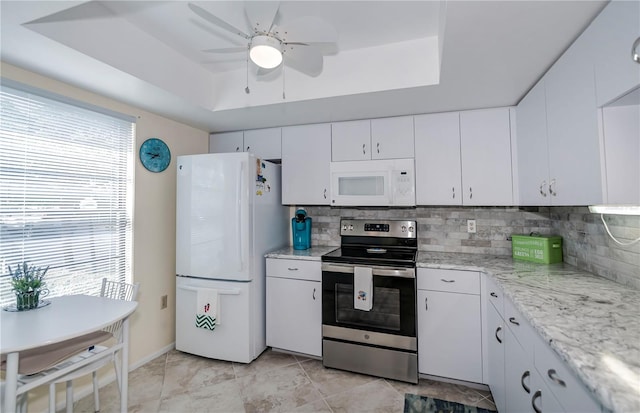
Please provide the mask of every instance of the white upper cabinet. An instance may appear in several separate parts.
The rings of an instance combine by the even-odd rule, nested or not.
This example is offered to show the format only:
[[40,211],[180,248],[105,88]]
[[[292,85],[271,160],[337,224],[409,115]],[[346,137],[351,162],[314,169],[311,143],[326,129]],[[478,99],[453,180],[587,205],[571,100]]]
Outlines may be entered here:
[[516,108],[517,120],[517,143],[519,191],[520,200],[519,204],[528,206],[549,205],[550,201],[549,190],[549,161],[547,135],[546,105],[545,84],[543,78],[525,97]]
[[375,119],[371,119],[371,137],[372,159],[391,159],[414,158],[414,116],[404,116],[402,117],[394,117]]
[[248,130],[244,131],[244,151],[252,153],[258,157],[264,159],[281,159],[281,128],[268,128],[266,129],[262,129]]
[[233,131],[235,132],[213,133],[209,135],[209,153],[243,152],[243,138],[244,134],[243,131]]
[[496,108],[483,110],[465,111],[460,113],[460,129],[463,205],[513,205],[512,159],[511,152],[511,108]]
[[412,158],[414,157],[414,133],[413,116],[404,116],[378,119],[337,122],[332,124],[332,161],[347,161]]
[[209,153],[215,153],[240,152],[249,152],[262,159],[281,159],[281,128],[269,128],[267,129],[259,129],[253,130],[218,133],[211,133],[209,139]]
[[339,122],[331,124],[331,161],[338,161],[371,160],[371,120],[358,120],[352,121]]
[[460,143],[459,112],[442,113],[414,116],[415,128],[415,157],[416,179],[416,204],[421,205],[462,205],[461,186]]
[[589,50],[593,40],[586,30],[561,57],[545,76],[547,126],[550,178],[549,187],[550,205],[586,205],[602,203],[602,193],[600,159],[600,150],[594,76],[594,69]]
[[[640,64],[633,61],[631,57],[631,52],[634,41],[640,37],[640,1],[611,1],[594,21],[588,29],[594,32],[594,42],[592,46],[595,50],[595,70],[597,105],[602,106],[618,98],[634,88],[640,86]],[[640,54],[640,45],[636,51]]]
[[282,127],[282,203],[286,205],[329,205],[329,186],[330,176],[329,169],[331,157],[331,124],[313,124],[287,127]]

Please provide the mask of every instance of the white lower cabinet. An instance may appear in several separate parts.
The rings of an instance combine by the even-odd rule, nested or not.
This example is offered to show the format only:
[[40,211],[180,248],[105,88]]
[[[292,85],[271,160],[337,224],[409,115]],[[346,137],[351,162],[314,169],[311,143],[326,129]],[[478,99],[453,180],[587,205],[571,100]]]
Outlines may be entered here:
[[505,363],[505,328],[503,320],[500,313],[491,303],[487,303],[486,327],[485,330],[487,337],[487,353],[488,383],[498,412],[506,412]]
[[311,261],[280,259],[272,259],[267,259],[266,298],[266,345],[278,349],[320,357],[322,353],[321,312],[321,261]]
[[454,271],[418,268],[418,305],[418,369],[421,374],[425,374],[479,383],[482,382],[481,330],[479,273],[470,271]]

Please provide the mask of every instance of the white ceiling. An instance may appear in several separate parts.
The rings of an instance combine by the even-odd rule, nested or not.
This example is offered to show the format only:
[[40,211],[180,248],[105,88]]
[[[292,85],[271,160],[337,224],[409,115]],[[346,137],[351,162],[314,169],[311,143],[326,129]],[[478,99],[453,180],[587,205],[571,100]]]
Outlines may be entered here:
[[[294,25],[297,18],[313,16],[336,30],[338,41],[333,47],[323,47],[324,67],[318,76],[308,76],[289,67],[258,79],[251,64],[248,77],[244,53],[220,55],[202,52],[206,49],[245,46],[246,41],[211,24],[193,12],[186,1],[0,1],[1,30],[0,56],[3,61],[210,131],[219,131],[515,105],[599,12],[607,1],[335,1],[281,1],[275,23],[304,38],[307,28]],[[197,5],[237,27],[249,31],[243,11],[256,5],[237,1],[193,1]],[[243,91],[248,84],[252,93]]]

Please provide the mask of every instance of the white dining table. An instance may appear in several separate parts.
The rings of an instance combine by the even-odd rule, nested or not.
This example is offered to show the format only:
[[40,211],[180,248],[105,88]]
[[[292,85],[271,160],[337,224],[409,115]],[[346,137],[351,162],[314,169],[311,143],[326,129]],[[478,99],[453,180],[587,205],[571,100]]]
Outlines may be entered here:
[[136,310],[137,302],[85,295],[69,295],[49,299],[50,304],[36,309],[25,311],[0,311],[0,354],[7,356],[6,362],[4,412],[8,413],[16,411],[16,403],[19,357],[20,352],[78,337],[104,328],[118,321],[123,320],[121,360],[121,412],[127,412],[129,321],[129,316]]

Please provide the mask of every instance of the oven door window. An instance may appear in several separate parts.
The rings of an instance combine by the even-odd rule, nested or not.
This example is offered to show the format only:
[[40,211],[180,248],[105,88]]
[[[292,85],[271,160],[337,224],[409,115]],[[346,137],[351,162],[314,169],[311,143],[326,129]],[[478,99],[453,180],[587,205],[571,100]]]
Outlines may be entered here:
[[374,286],[373,297],[373,305],[371,311],[365,311],[354,309],[354,293],[352,284],[347,284],[335,283],[336,322],[343,325],[363,327],[368,329],[375,328],[394,331],[400,331],[401,327],[401,311],[400,292],[397,288],[379,287]]

